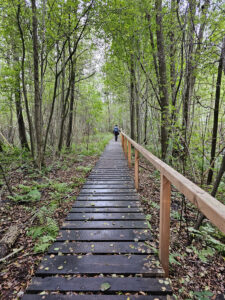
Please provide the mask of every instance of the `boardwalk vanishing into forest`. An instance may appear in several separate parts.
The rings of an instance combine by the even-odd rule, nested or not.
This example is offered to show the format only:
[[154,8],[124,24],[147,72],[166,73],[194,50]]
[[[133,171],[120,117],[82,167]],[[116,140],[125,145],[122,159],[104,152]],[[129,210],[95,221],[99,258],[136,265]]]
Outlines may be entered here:
[[151,234],[140,206],[138,195],[135,190],[133,180],[130,176],[126,160],[120,142],[111,141],[107,147],[89,176],[62,227],[56,241],[51,247],[39,266],[33,279],[22,300],[48,299],[46,300],[65,299],[94,300],[101,299],[114,300],[151,299],[170,299],[172,292],[169,281],[163,278],[165,274],[158,260],[153,254],[147,244],[151,239]]

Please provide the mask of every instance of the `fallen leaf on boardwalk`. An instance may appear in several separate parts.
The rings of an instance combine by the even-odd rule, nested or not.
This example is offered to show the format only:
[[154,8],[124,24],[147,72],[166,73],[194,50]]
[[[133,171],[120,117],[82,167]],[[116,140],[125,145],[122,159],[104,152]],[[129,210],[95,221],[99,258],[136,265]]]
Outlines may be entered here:
[[41,291],[43,292],[39,293],[39,295],[46,295],[48,293],[45,291]]
[[106,283],[101,284],[101,287],[100,288],[102,292],[109,290],[111,286],[110,284],[106,282]]

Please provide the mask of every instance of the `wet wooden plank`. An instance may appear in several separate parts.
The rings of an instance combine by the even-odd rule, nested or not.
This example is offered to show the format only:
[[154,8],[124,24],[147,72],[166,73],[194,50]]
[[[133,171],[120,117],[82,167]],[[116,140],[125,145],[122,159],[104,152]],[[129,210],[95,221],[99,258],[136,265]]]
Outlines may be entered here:
[[142,211],[140,209],[137,211],[137,208],[133,207],[130,208],[126,207],[119,208],[109,207],[110,208],[104,207],[97,208],[91,207],[92,208],[86,207],[80,207],[82,208],[77,207],[73,207],[71,210],[71,212],[76,213],[92,213],[90,212],[96,213],[96,212],[100,213],[104,212],[108,212],[112,213],[113,212],[122,213],[129,212],[127,213],[136,212]]
[[102,174],[96,175],[92,174],[94,175],[89,175],[88,179],[89,178],[90,179],[101,180],[102,182],[103,178],[105,180],[130,180],[130,176],[126,175],[128,176],[124,175],[120,175],[119,177],[116,175],[109,175],[105,174],[107,175]]
[[81,221],[65,221],[62,226],[62,229],[89,229],[87,228],[96,229],[101,228],[101,229],[105,228],[106,229],[112,228],[113,229],[143,229],[148,228],[147,222],[145,221],[112,221],[106,220],[108,221],[85,221],[87,222]]
[[83,190],[86,189],[113,189],[117,190],[124,189],[132,189],[130,188],[134,189],[133,184],[120,184],[122,183],[118,184],[102,184],[96,183],[98,184],[87,184],[83,185]]
[[128,230],[120,229],[95,229],[89,230],[91,229],[83,230],[71,230],[67,229],[69,230],[60,230],[59,232],[59,236],[57,237],[57,241],[68,241],[66,240],[73,241],[142,241],[151,240],[151,235],[149,230],[147,229],[126,229]]
[[115,166],[110,168],[109,165],[106,169],[105,166],[103,169],[101,166],[97,166],[97,168],[93,169],[92,169],[91,173],[95,173],[99,172],[104,173],[104,172],[108,173],[113,172],[117,174],[118,173],[122,175],[125,174],[131,174],[129,173],[130,171],[127,165],[124,168],[123,164],[122,166]]
[[146,296],[138,295],[131,295],[127,296],[123,295],[107,295],[107,299],[106,299],[106,295],[66,295],[60,294],[48,295],[42,296],[44,295],[26,294],[25,294],[22,299],[23,300],[73,300],[127,300],[129,297],[129,300],[137,300],[135,299],[142,300],[170,300],[175,299],[167,295],[163,295],[165,296],[159,295],[150,295]]
[[131,212],[133,213],[87,213],[83,214],[77,213],[69,213],[66,219],[67,220],[145,220],[145,217],[143,213],[135,213]]
[[112,200],[118,201],[120,200],[123,201],[129,200],[127,201],[135,200],[139,200],[138,196],[136,195],[97,195],[79,195],[77,198],[77,200],[81,201],[82,200],[98,200],[100,201],[107,200],[114,201]]
[[140,206],[140,202],[138,201],[102,201],[95,201],[91,200],[93,201],[76,201],[74,207],[138,207],[139,204]]
[[144,242],[126,242],[122,241],[118,242],[112,241],[114,242],[70,242],[67,241],[63,242],[56,242],[49,248],[48,253],[51,254],[57,254],[60,252],[66,254],[72,253],[74,254],[79,253],[107,254],[111,254],[115,253],[120,254],[128,254],[126,253],[135,254],[140,254],[153,253],[153,252],[152,248],[148,247]]
[[120,170],[116,170],[108,171],[106,168],[105,170],[93,172],[90,173],[90,176],[117,176],[117,180],[119,180],[120,177],[130,177],[131,173],[128,169],[128,171]]
[[133,193],[135,193],[135,189],[134,188],[120,189],[94,189],[96,188],[92,189],[91,188],[89,189],[82,189],[80,193],[80,195],[85,194],[132,194],[136,195]]
[[94,176],[94,177],[91,176],[87,178],[89,179],[87,180],[92,181],[98,181],[105,182],[107,185],[107,182],[111,181],[115,181],[119,180],[121,182],[119,183],[127,182],[127,180],[130,180],[130,177],[125,177],[127,178],[121,177],[117,178],[119,177],[114,178],[109,176],[106,177],[102,176],[97,176],[99,177]]
[[107,293],[118,292],[137,292],[141,291],[153,294],[160,294],[164,295],[172,292],[171,288],[169,284],[170,283],[168,279],[144,278],[113,278],[109,277],[105,278],[75,278],[55,277],[57,278],[49,277],[42,278],[38,277],[34,277],[27,291],[37,292],[46,291],[59,291],[66,292],[70,291],[79,292],[101,292],[101,284],[108,283],[110,287],[107,291]]
[[137,274],[142,274],[146,276],[162,276],[164,273],[161,267],[158,266],[158,261],[153,257],[142,255],[95,255],[73,256],[67,256],[63,255],[61,256],[55,256],[50,259],[50,256],[46,256],[38,268],[36,274],[40,276],[48,275],[65,274],[69,275],[76,274],[122,274],[126,275]]
[[99,181],[89,180],[89,177],[84,186],[89,185],[103,185],[101,184],[105,185],[103,184],[116,185],[120,185],[122,183],[124,185],[132,185],[133,188],[133,182],[132,180],[126,181],[122,181],[122,182],[119,180],[111,180],[107,181],[107,183],[104,181]]
[[104,160],[104,168],[98,165],[97,168],[92,169],[92,174],[95,173],[111,173],[109,172],[113,173],[124,174],[124,173],[126,174],[130,174],[129,169],[126,165],[126,167],[122,166],[114,166],[112,167],[108,166],[110,165],[106,166],[106,162]]
[[[104,172],[105,173],[91,173],[87,179],[89,181],[105,181],[104,179],[107,177],[109,182],[113,181],[120,181],[120,184],[127,182],[132,183],[133,181],[133,177],[128,174],[121,172],[117,173],[119,174],[112,173],[108,173]],[[91,177],[96,177],[99,178],[95,180]],[[102,178],[103,178],[103,180],[101,179]]]

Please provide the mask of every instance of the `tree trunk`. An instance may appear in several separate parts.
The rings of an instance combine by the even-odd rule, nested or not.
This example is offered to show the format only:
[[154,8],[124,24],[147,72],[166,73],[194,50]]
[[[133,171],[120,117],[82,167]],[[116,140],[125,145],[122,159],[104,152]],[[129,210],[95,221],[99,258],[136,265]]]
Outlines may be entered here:
[[18,87],[16,88],[15,97],[16,110],[18,126],[19,136],[20,141],[21,145],[22,148],[26,148],[29,152],[29,147],[27,139],[26,134],[25,126],[23,116],[21,102],[21,97],[20,84],[19,78],[20,80],[20,76],[18,76],[18,80],[17,81]]
[[74,107],[75,93],[75,71],[74,64],[72,61],[71,72],[71,82],[70,86],[71,90],[70,100],[69,109],[69,118],[67,134],[66,145],[67,148],[70,148],[71,146],[72,135],[73,119],[74,112],[73,111]]
[[131,139],[135,140],[135,78],[134,61],[134,56],[132,53],[131,57],[130,74],[130,129]]
[[194,40],[195,26],[194,22],[196,10],[196,4],[195,0],[189,0],[189,8],[188,27],[189,25],[188,32],[188,41],[187,39],[188,49],[185,51],[187,52],[186,63],[185,79],[184,88],[184,92],[182,101],[183,103],[183,108],[182,131],[182,138],[180,142],[183,148],[181,155],[183,167],[183,174],[185,174],[187,155],[188,157],[188,133],[190,124],[190,103],[192,96],[193,89],[194,85],[192,83],[193,79],[194,63]]
[[39,81],[39,61],[38,40],[38,24],[36,6],[36,0],[31,0],[32,6],[32,12],[33,14],[32,19],[33,47],[33,57],[34,71],[33,69],[34,75],[34,92],[35,114],[35,120],[36,142],[36,146],[37,156],[36,163],[40,170],[43,162],[42,139],[42,106],[40,94]]
[[171,29],[169,33],[170,43],[169,47],[170,65],[170,78],[171,92],[173,109],[174,111],[176,104],[176,75],[175,66],[176,56],[175,58],[176,52],[175,33],[175,27],[174,23],[176,7],[176,2],[175,0],[171,0],[171,19],[170,23]]
[[168,87],[167,80],[166,61],[164,49],[164,42],[162,22],[162,0],[156,0],[155,4],[156,10],[156,22],[157,28],[156,32],[157,38],[158,63],[159,67],[159,87],[160,93],[161,115],[161,156],[163,160],[165,160],[167,151],[168,143],[168,124],[169,112]]
[[144,139],[143,141],[144,145],[147,145],[147,135],[148,119],[148,102],[149,88],[149,84],[148,80],[146,80],[146,84],[145,97],[145,105],[144,120]]
[[41,45],[40,62],[40,75],[41,79],[40,90],[40,95],[41,99],[43,99],[44,85],[45,64],[46,58],[45,60],[46,48],[46,24],[45,20],[46,16],[46,1],[48,0],[42,0],[42,17],[41,40]]
[[148,106],[147,99],[146,97],[145,104],[145,110],[144,125],[144,145],[147,145],[147,128],[148,112]]
[[150,36],[150,40],[152,51],[153,60],[154,66],[155,71],[158,84],[159,84],[159,78],[158,67],[156,53],[155,47],[154,38],[151,27],[151,19],[150,14],[147,13],[146,18],[147,16],[148,23],[148,27]]
[[216,90],[215,99],[214,113],[213,128],[212,138],[211,151],[210,165],[211,167],[208,174],[207,181],[207,185],[211,184],[212,181],[214,164],[216,149],[217,136],[218,126],[219,110],[220,96],[221,88],[222,74],[225,57],[225,37],[224,35],[223,41],[220,58],[219,61],[217,76]]
[[43,152],[45,153],[46,148],[47,144],[48,136],[49,132],[52,119],[52,118],[54,111],[55,103],[57,94],[58,82],[58,78],[60,74],[61,73],[57,73],[57,64],[56,66],[56,71],[55,75],[54,86],[53,97],[50,111],[50,115],[49,117],[47,126],[45,134],[44,143]]
[[62,148],[63,144],[63,140],[65,119],[65,112],[66,108],[65,101],[65,48],[63,51],[62,71],[61,78],[62,79],[61,84],[61,115],[60,126],[60,130],[58,146],[58,151],[60,152]]
[[[26,148],[29,152],[29,147],[26,135],[25,123],[24,122],[22,110],[21,99],[20,79],[20,71],[19,71],[17,65],[16,67],[16,71],[15,69],[16,77],[15,98],[16,111],[17,117],[18,129],[19,133],[19,137],[21,145],[22,148]],[[16,66],[19,62],[19,59],[14,53],[14,60]]]
[[[203,37],[204,32],[206,24],[207,13],[209,6],[209,0],[205,0],[204,5],[202,5],[201,22],[199,30],[197,37],[197,44],[194,39],[194,34],[196,31],[195,23],[196,7],[196,0],[189,0],[189,16],[188,21],[189,25],[188,36],[188,53],[186,65],[185,88],[183,99],[183,119],[182,123],[183,141],[180,142],[183,144],[182,162],[183,160],[183,171],[185,175],[186,160],[188,153],[188,149],[190,138],[188,135],[190,124],[190,107],[196,79],[197,75],[197,67],[199,60]],[[198,45],[194,49],[194,44]]]
[[29,109],[27,93],[26,85],[25,80],[25,61],[26,51],[24,37],[22,28],[20,22],[20,12],[21,8],[19,3],[18,5],[17,8],[17,24],[19,29],[21,41],[22,43],[22,52],[21,71],[22,79],[23,93],[25,104],[26,112],[29,128],[30,139],[31,153],[34,160],[35,157],[35,152],[34,137],[34,133],[32,120]]
[[140,127],[140,112],[139,105],[140,107],[139,100],[139,74],[136,73],[138,78],[137,79],[135,75],[135,101],[136,105],[135,106],[136,110],[135,108],[136,114],[136,135],[137,135],[136,139],[137,143],[140,143],[141,134]]
[[111,132],[112,131],[111,124],[111,119],[110,104],[110,100],[108,96],[110,95],[107,95],[107,99],[108,97],[107,101],[108,115],[108,131]]

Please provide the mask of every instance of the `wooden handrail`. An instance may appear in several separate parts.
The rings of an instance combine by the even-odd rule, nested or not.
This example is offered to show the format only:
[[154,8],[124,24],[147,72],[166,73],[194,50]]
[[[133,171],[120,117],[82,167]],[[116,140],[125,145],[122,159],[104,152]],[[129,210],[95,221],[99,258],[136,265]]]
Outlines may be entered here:
[[[165,271],[166,276],[168,276],[169,266],[169,238],[170,216],[169,218],[170,210],[170,185],[173,184],[179,192],[183,193],[187,199],[193,203],[219,230],[225,234],[225,206],[215,198],[168,165],[155,156],[143,147],[134,141],[123,132],[121,132],[122,145],[127,157],[127,142],[131,144],[135,149],[135,153],[137,151],[149,161],[153,164],[156,169],[160,171],[161,175],[160,202],[160,237],[159,252],[160,260]],[[138,179],[136,180],[138,165],[135,166],[135,187],[138,188]],[[135,164],[136,164],[136,158],[139,154],[135,154]]]

